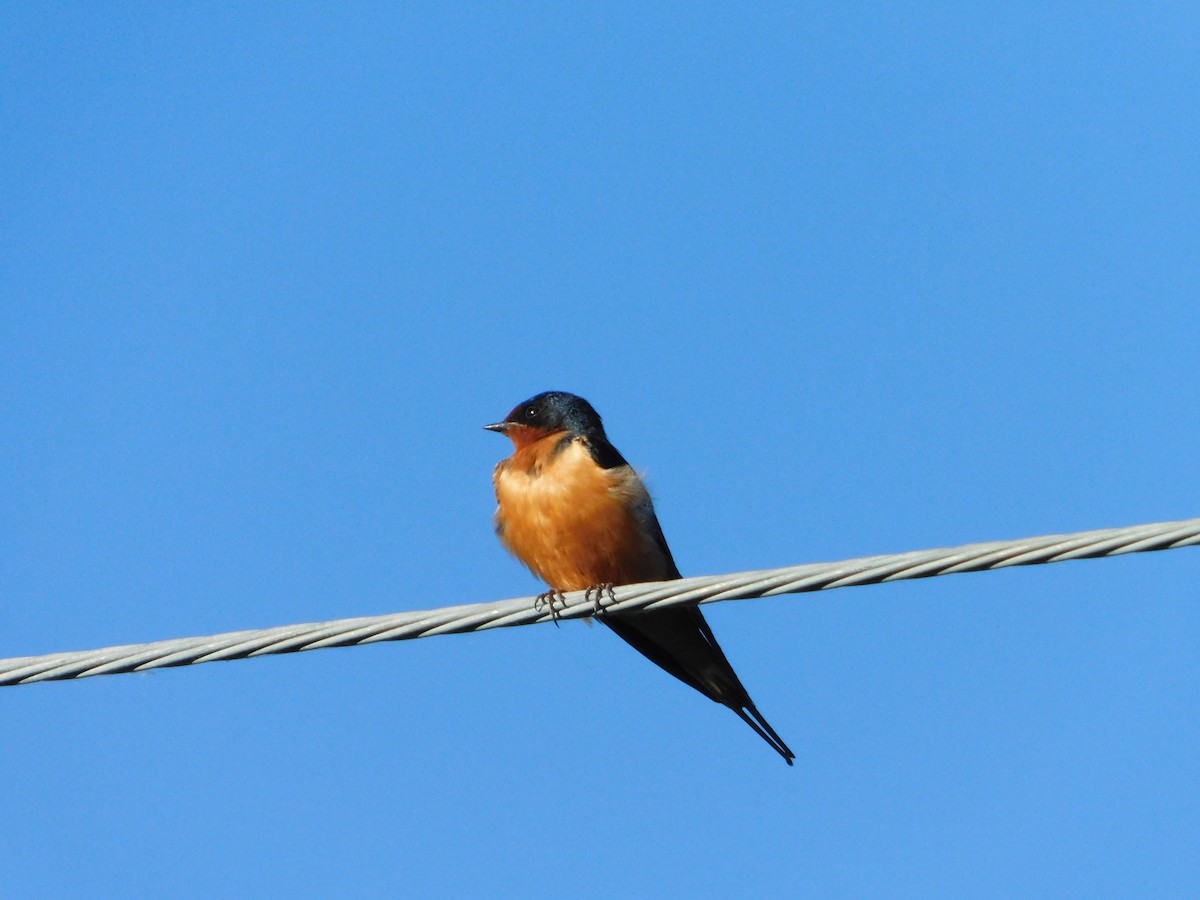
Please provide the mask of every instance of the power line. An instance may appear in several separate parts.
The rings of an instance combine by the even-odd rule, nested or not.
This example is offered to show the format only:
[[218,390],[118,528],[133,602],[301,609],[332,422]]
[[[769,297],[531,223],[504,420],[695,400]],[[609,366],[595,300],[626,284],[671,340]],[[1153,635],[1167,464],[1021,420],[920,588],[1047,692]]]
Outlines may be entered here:
[[[1019,566],[1200,545],[1200,518],[1185,520],[866,557],[857,559],[616,587],[616,602],[605,602],[604,614],[795,593]],[[531,597],[485,603],[209,635],[38,656],[0,659],[0,686],[132,672],[217,661],[527,625],[559,618],[583,618],[596,614],[595,600],[581,591],[562,595],[554,613]]]

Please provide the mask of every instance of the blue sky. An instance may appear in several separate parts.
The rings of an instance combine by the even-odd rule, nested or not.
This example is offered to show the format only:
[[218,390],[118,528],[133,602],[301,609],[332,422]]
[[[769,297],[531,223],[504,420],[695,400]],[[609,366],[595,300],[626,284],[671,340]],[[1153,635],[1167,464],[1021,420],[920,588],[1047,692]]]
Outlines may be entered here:
[[[490,470],[509,445],[479,428],[540,389],[573,389],[600,408],[616,446],[646,473],[680,569],[703,574],[1200,515],[1195,386],[1200,315],[1199,14],[1194,4],[836,7],[678,5],[239,5],[218,9],[69,4],[8,5],[0,29],[0,657],[522,596],[542,589],[493,539]],[[791,770],[734,717],[657,670],[603,629],[567,624],[2,690],[0,896],[832,896],[1195,895],[1200,892],[1200,631],[1194,550],[712,606],[708,618],[758,705],[799,756]]]

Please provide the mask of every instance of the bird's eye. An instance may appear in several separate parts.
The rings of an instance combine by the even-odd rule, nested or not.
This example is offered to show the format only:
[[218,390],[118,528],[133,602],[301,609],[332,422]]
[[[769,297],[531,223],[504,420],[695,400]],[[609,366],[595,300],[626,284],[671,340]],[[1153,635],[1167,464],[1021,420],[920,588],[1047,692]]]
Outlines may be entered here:
[[525,409],[524,414],[527,419],[532,419],[536,418],[538,412],[536,406],[530,406]]

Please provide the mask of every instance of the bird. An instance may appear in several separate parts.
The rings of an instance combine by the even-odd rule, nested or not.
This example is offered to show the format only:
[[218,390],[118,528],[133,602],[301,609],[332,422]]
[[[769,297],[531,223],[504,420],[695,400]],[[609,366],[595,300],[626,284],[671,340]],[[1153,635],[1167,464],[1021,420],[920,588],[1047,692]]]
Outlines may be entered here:
[[[601,417],[587,400],[566,391],[545,391],[514,407],[504,420],[483,427],[511,439],[515,451],[495,466],[493,480],[498,505],[494,520],[496,534],[506,549],[549,586],[551,613],[556,594],[583,589],[596,595],[598,612],[603,612],[601,598],[619,585],[681,578],[643,480],[607,438]],[[795,756],[756,707],[712,633],[703,613],[693,605],[654,610],[600,615],[596,618],[655,664],[710,699],[731,709],[791,766]]]

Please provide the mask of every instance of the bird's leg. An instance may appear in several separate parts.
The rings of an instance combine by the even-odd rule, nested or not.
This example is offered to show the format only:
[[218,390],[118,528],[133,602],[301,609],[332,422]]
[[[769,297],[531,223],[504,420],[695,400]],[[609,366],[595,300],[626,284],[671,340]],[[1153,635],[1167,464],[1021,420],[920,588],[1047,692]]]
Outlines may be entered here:
[[539,611],[547,607],[551,616],[557,628],[559,617],[559,607],[565,607],[565,596],[562,591],[551,588],[551,589],[538,595],[535,599],[534,604],[534,608]]
[[589,587],[585,590],[585,601],[591,600],[594,605],[594,612],[601,615],[605,610],[605,597],[607,596],[609,603],[616,603],[613,583],[609,582]]

